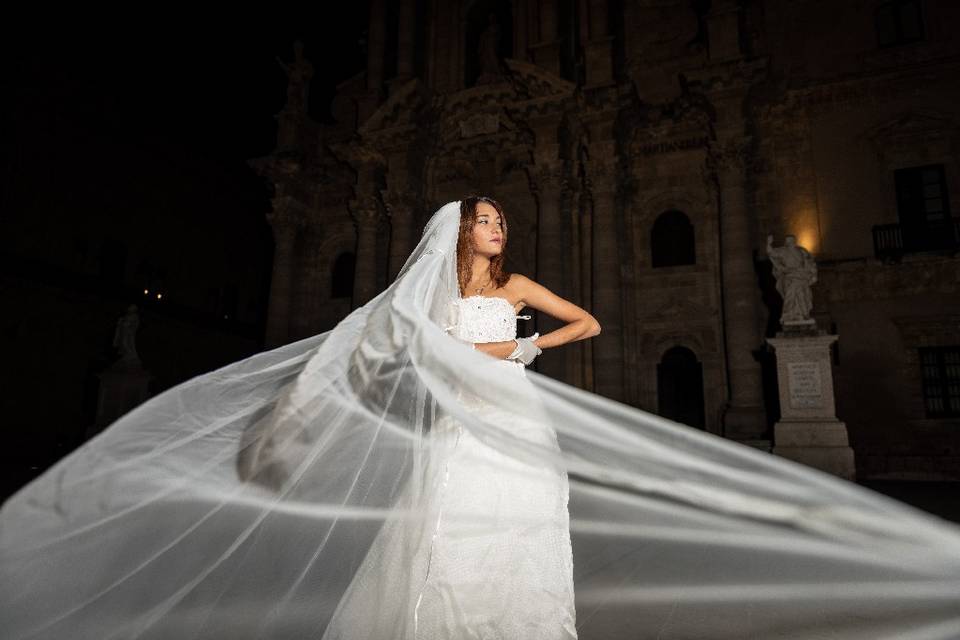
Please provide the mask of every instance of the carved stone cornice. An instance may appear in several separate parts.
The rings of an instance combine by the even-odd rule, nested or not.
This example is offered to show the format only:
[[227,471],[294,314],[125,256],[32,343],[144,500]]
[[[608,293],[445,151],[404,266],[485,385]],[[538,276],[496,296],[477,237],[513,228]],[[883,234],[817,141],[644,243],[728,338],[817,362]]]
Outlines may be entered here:
[[941,256],[918,256],[914,258],[904,258],[903,262],[893,265],[883,265],[873,258],[839,262],[823,262],[818,265],[818,289],[821,298],[828,303],[856,300],[872,300],[913,296],[932,295],[949,297],[960,294],[960,259]]
[[686,69],[682,72],[687,79],[689,88],[696,93],[712,94],[745,93],[750,87],[766,80],[769,72],[769,58],[765,56],[748,60],[741,59],[694,68]]

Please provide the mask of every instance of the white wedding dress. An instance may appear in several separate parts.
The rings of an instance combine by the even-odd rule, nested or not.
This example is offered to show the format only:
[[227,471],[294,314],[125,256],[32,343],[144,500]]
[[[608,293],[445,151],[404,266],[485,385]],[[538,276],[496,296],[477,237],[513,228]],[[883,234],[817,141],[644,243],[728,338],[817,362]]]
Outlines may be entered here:
[[449,336],[479,342],[513,338],[516,312],[505,299],[460,297],[456,255],[462,203],[451,202],[434,213],[396,281],[329,331],[233,363],[170,388],[127,414],[13,495],[0,507],[0,627],[3,640],[317,640],[555,639],[602,640],[955,640],[960,637],[960,527],[828,474],[560,383],[516,364],[487,357]]
[[[427,501],[432,524],[412,546],[402,520],[385,524],[372,546],[323,638],[409,638],[413,640],[567,640],[576,638],[572,556],[567,505],[569,493],[567,476],[564,469],[518,460],[484,443],[450,416],[439,419],[433,430],[433,469],[427,474],[437,479]],[[472,296],[458,300],[460,322],[448,329],[456,338],[477,343],[504,341],[516,338],[516,318],[513,306],[503,297]],[[555,431],[535,422],[517,420],[507,412],[500,412],[514,435],[559,453]],[[401,598],[410,610],[406,627],[370,614],[371,607],[390,597]],[[483,390],[462,390],[459,400],[473,411],[484,413],[484,419],[495,419],[496,406],[483,400]],[[516,379],[516,384],[526,384],[525,366],[517,361],[492,360],[486,365]],[[406,584],[411,566],[420,567],[425,577],[414,585]]]

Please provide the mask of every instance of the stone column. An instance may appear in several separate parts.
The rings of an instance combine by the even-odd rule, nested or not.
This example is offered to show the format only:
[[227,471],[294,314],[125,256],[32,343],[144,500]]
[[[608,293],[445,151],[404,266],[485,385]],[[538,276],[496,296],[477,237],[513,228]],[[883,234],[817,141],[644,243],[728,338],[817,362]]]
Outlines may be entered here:
[[709,39],[709,55],[711,62],[725,62],[741,58],[739,29],[740,21],[740,0],[714,0],[707,18],[707,27]]
[[379,91],[383,82],[385,44],[386,36],[386,13],[385,0],[371,0],[368,33],[367,87],[370,91]]
[[759,287],[753,261],[753,250],[748,213],[745,207],[746,134],[741,129],[711,150],[717,178],[721,239],[722,283],[724,303],[724,325],[729,376],[730,398],[724,417],[724,435],[735,440],[747,441],[765,447],[761,440],[766,430],[766,419],[763,404],[761,367],[754,354],[763,345],[759,316]]
[[555,74],[559,75],[560,70],[559,57],[558,27],[556,11],[555,0],[539,0],[539,37],[538,42],[530,47],[533,54],[533,60],[535,64]]
[[[530,185],[537,204],[536,281],[562,297],[569,297],[563,279],[564,239],[560,200],[563,194],[562,169],[559,159],[555,157],[556,149],[553,149],[553,158],[543,160],[529,169]],[[561,349],[547,349],[536,360],[536,370],[557,380],[566,381],[566,356]],[[537,314],[537,331],[542,335],[559,328],[564,323],[544,314]]]
[[591,278],[592,300],[591,311],[601,325],[601,334],[593,339],[593,367],[594,389],[597,393],[619,401],[624,400],[623,375],[624,356],[623,349],[623,329],[622,323],[619,237],[616,213],[616,149],[614,140],[591,143],[591,161],[587,164],[589,187],[593,204],[592,237],[592,269]]
[[588,29],[589,39],[584,43],[585,69],[586,74],[585,83],[587,87],[605,86],[613,83],[613,70],[612,66],[613,38],[608,32],[608,23],[607,0],[589,0],[588,11]]
[[284,208],[289,206],[275,201],[273,212],[267,214],[267,219],[271,226],[275,243],[268,315],[265,340],[266,347],[270,348],[285,344],[289,339],[292,285],[294,261],[294,244],[300,224],[296,216]]
[[397,75],[398,79],[405,80],[412,78],[414,73],[415,0],[401,0],[399,18],[398,45],[397,58],[398,56]]
[[290,338],[294,340],[303,338],[313,334],[317,328],[321,311],[320,305],[322,301],[324,283],[322,279],[329,279],[330,275],[322,269],[320,252],[323,238],[322,227],[306,224],[301,234],[302,251],[298,252],[295,269],[296,281],[293,286],[290,328]]
[[514,0],[513,5],[513,58],[518,60],[529,61],[528,43],[529,41],[529,29],[527,17],[529,9],[525,0]]
[[388,282],[392,283],[409,256],[413,248],[414,222],[414,214],[416,203],[416,197],[410,192],[392,192],[388,191],[383,194],[385,208],[390,221],[391,232],[389,250]]
[[379,204],[374,196],[360,196],[350,202],[350,210],[357,230],[357,240],[353,302],[353,308],[360,307],[375,296],[377,287],[376,278],[376,241],[377,227],[380,216],[380,209]]
[[365,122],[375,111],[379,104],[384,80],[386,13],[385,0],[371,0],[368,28],[368,54],[366,75],[367,79],[367,94],[359,100],[358,111],[358,124]]

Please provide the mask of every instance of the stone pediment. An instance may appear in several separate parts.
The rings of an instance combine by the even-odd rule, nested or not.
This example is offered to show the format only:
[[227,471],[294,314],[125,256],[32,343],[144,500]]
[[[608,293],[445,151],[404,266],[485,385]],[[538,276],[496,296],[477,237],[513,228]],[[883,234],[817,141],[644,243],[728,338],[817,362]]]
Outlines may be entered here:
[[416,114],[424,104],[424,90],[420,80],[415,78],[401,86],[379,107],[367,121],[360,125],[358,131],[362,136],[379,131],[400,127],[416,125],[415,118]]
[[557,76],[535,65],[507,58],[504,62],[508,71],[501,81],[467,88],[445,96],[442,107],[444,112],[451,115],[466,111],[474,111],[480,108],[490,109],[508,104],[518,106],[530,101],[559,100],[572,96],[576,88],[575,84]]
[[531,99],[552,97],[561,98],[573,95],[576,85],[542,68],[532,64],[512,59],[505,59],[505,63],[510,72],[510,79],[521,99]]
[[704,320],[712,316],[712,311],[701,305],[684,298],[674,298],[668,301],[647,317],[650,320],[659,320],[675,322],[679,319],[686,321],[688,323],[694,323],[700,320]]

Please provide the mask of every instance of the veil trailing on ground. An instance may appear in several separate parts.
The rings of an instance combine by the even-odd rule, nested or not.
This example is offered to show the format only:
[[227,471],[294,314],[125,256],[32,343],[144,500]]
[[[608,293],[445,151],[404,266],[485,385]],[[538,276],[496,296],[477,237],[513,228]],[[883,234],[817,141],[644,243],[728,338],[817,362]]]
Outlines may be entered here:
[[[458,202],[436,211],[394,284],[333,329],[191,379],[143,404],[62,460],[7,501],[0,512],[0,627],[5,638],[231,638],[315,638],[323,635],[382,526],[399,526],[415,555],[431,518],[427,498],[437,485],[436,461],[445,454],[430,438],[440,420],[456,420],[480,440],[515,459],[568,471],[578,630],[581,638],[747,638],[942,639],[960,637],[960,527],[832,476],[561,384],[531,371],[522,383],[489,366],[490,358],[452,339],[445,330],[456,324]],[[392,577],[366,609],[395,638],[410,638],[410,597],[426,569],[402,555],[390,558]],[[517,436],[503,415],[551,426],[558,435],[560,453]]]

